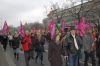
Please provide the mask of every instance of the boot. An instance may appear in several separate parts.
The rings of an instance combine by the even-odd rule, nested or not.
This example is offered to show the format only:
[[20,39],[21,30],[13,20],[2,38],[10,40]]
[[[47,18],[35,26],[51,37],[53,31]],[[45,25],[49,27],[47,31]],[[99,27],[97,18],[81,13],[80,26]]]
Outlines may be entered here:
[[16,53],[14,53],[14,56],[16,60]]

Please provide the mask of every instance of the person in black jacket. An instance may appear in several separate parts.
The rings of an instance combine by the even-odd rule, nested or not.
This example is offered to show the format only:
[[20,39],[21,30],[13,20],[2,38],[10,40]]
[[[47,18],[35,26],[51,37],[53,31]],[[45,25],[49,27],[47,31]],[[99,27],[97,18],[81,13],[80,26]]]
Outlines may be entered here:
[[34,55],[35,43],[36,42],[35,37],[36,34],[31,33],[31,37],[32,43],[30,46],[30,58],[34,59]]
[[5,52],[7,47],[8,42],[8,38],[7,34],[4,34],[2,38],[2,43],[4,50]]
[[41,62],[41,65],[43,65],[43,56],[44,48],[44,44],[45,42],[43,40],[43,36],[39,35],[38,38],[39,39],[35,42],[37,42],[36,51],[37,54],[36,55],[35,59],[36,63],[38,58],[39,58]]
[[18,60],[19,58],[19,43],[20,45],[19,35],[16,33],[13,38],[13,42],[12,46],[14,53],[15,59]]
[[98,66],[100,66],[100,34],[98,34],[96,38],[96,55],[98,59]]
[[3,37],[2,33],[0,33],[0,42],[2,45],[2,41]]
[[66,38],[67,42],[67,45],[66,45],[68,52],[68,58],[69,66],[79,66],[78,63],[79,56],[80,50],[82,43],[82,41],[80,37],[76,35],[76,30],[74,26],[71,26],[70,35]]

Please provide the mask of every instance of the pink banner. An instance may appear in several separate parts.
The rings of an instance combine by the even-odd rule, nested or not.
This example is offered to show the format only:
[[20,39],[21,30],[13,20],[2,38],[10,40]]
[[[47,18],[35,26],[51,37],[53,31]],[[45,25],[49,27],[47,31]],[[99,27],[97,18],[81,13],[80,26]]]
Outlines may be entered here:
[[80,30],[80,36],[83,37],[85,33],[85,20],[84,22],[85,18],[83,16],[79,24],[77,25],[76,26],[77,29]]
[[22,24],[22,21],[20,24],[19,34],[23,37],[25,36],[25,33],[24,28]]
[[51,39],[54,39],[55,35],[56,27],[55,21],[53,19],[50,26],[51,34]]
[[7,22],[5,21],[2,31],[4,33],[8,33],[9,32],[9,28]]

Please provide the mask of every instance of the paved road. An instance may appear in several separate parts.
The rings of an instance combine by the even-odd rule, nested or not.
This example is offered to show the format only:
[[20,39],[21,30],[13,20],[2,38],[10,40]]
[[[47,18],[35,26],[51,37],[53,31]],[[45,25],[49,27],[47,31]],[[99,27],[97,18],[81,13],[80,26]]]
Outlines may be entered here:
[[0,66],[8,66],[8,64],[4,55],[4,52],[1,45],[0,46]]
[[[25,64],[24,53],[22,52],[20,52],[20,57],[19,61],[16,61],[17,66],[25,66]],[[34,63],[36,62],[32,59],[31,58],[29,62],[30,66],[41,66],[39,59],[37,63]],[[44,55],[44,62],[43,60],[44,65],[42,66],[50,66],[47,58],[49,58],[47,56],[47,52],[45,52]]]
[[[15,62],[16,66],[26,66],[25,63],[24,55],[23,51],[20,51],[19,55],[20,57],[19,56],[19,61],[16,61],[13,54],[13,50],[8,46],[7,51],[5,53],[1,48],[0,46],[0,66],[8,66],[8,64],[12,65],[10,66],[15,66],[14,64]],[[43,60],[44,66],[50,66],[49,62],[48,61],[48,50],[47,52],[48,48],[46,47],[48,47],[46,43],[45,47],[45,51],[46,51],[44,54],[44,62]],[[35,63],[35,61],[31,59],[30,58],[30,63],[29,61],[30,66],[41,66],[41,65],[38,60],[38,63]],[[7,63],[7,61],[5,59],[4,55],[7,55],[8,58],[9,56],[8,61],[10,61],[10,63]],[[80,66],[83,66],[83,62],[82,61]],[[90,64],[89,66],[91,66]],[[10,57],[11,57],[11,58],[10,59]],[[1,60],[2,59],[4,60]]]
[[[25,66],[25,62],[23,50],[22,52],[21,50],[19,54],[20,58],[19,56],[19,61],[16,61],[13,54],[13,49],[8,46],[10,45],[7,46],[7,50],[8,51],[4,52],[2,46],[0,44],[0,66]],[[48,53],[46,52],[44,52],[44,62],[43,60],[44,65],[42,66],[50,66],[49,62],[48,61],[48,56],[47,58]],[[30,66],[41,66],[41,65],[38,60],[38,63],[35,63],[35,61],[31,59],[30,58],[30,63],[29,61]],[[46,47],[47,49],[47,46]]]
[[[22,51],[20,51],[19,57],[20,55],[19,59],[20,60],[15,62],[17,66],[25,66],[25,65],[24,52]],[[48,48],[48,44],[46,42],[45,49],[46,52],[44,52],[44,59],[43,63],[44,65],[42,66],[50,66],[49,62],[48,61],[48,50],[47,52]],[[30,66],[41,66],[39,59],[37,63],[35,63],[35,60],[31,59],[30,60],[29,62]],[[35,54],[36,54],[36,53],[35,52]]]

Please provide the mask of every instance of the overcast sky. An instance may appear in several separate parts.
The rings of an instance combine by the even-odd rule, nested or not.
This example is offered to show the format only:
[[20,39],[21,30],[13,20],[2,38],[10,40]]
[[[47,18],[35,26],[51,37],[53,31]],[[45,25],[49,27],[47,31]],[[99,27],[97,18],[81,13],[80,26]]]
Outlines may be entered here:
[[66,0],[0,0],[0,22],[4,22],[6,20],[9,26],[10,25],[14,25],[15,27],[20,25],[20,21],[22,21],[23,25],[25,22],[32,22],[37,21],[42,22],[42,19],[46,17],[46,11],[44,7],[44,6],[47,7],[48,13],[50,11],[50,7],[51,3],[50,2],[56,3],[57,2],[58,2],[60,6],[62,3],[66,3]]

